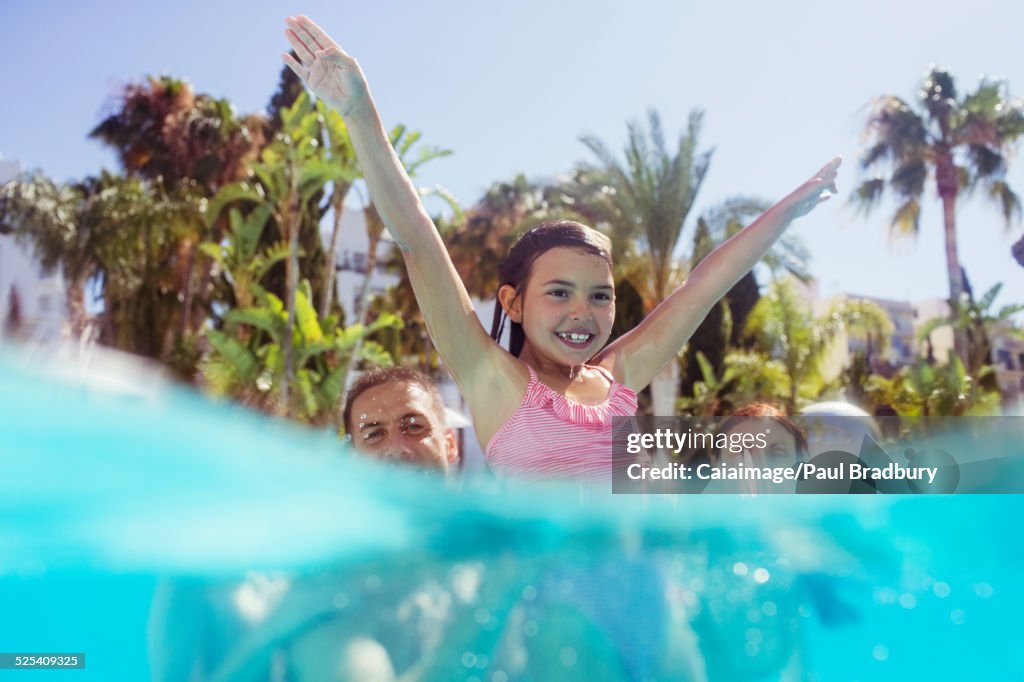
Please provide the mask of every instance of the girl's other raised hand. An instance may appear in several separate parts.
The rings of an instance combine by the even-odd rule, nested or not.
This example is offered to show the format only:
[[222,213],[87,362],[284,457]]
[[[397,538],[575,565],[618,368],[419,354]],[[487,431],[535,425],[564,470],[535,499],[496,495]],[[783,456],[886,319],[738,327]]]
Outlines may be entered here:
[[283,60],[311,91],[319,98],[346,116],[367,101],[368,90],[365,78],[356,60],[349,55],[322,29],[305,15],[286,18],[287,27],[285,35],[299,59],[289,54],[282,54]]
[[837,172],[842,160],[842,156],[837,156],[827,164],[811,178],[779,202],[780,207],[788,213],[791,220],[807,214],[819,204],[828,199],[838,191],[836,185]]

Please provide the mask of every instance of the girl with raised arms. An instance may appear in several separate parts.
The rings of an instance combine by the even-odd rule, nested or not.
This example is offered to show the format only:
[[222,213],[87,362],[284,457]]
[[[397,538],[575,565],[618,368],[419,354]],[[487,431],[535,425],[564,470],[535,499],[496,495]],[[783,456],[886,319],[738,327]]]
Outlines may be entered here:
[[[342,114],[376,207],[403,254],[411,284],[435,346],[468,403],[478,438],[493,471],[539,478],[562,477],[609,479],[612,471],[612,417],[636,414],[636,394],[676,355],[713,306],[748,272],[794,219],[805,214],[834,192],[838,157],[702,261],[687,280],[634,329],[606,347],[616,315],[610,241],[602,233],[575,222],[561,221],[541,224],[520,237],[499,269],[500,285],[491,335],[481,326],[467,292],[436,229],[389,142],[359,64],[309,18],[288,17],[286,36],[299,59],[283,54],[284,61],[317,96]],[[510,347],[507,352],[498,343],[505,316],[510,322]]]

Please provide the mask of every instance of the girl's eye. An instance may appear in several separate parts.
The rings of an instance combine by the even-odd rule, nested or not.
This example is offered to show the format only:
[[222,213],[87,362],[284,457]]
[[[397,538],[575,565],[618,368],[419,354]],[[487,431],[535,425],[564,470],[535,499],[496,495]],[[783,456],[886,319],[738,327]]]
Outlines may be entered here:
[[554,290],[548,292],[549,295],[560,298],[567,297],[569,293],[563,289],[558,289]]
[[594,299],[599,301],[606,302],[612,300],[612,296],[607,293],[602,292],[594,294]]

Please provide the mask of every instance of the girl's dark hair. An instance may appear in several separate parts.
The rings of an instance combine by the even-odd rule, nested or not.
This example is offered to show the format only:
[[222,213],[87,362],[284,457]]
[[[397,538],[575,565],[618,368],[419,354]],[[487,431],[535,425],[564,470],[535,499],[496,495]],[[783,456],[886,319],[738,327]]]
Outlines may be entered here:
[[791,421],[781,409],[769,403],[761,402],[755,402],[742,407],[734,412],[719,428],[719,433],[725,433],[738,423],[749,419],[770,418],[781,426],[793,436],[796,444],[796,453],[798,461],[807,461],[809,457],[809,447],[807,437],[795,423]]
[[[544,222],[524,233],[511,247],[507,255],[498,266],[498,289],[507,284],[515,288],[518,297],[523,294],[535,260],[548,250],[559,247],[572,248],[584,253],[601,257],[611,266],[611,242],[605,235],[578,222],[566,220]],[[524,345],[525,335],[521,324],[510,320],[509,352],[518,358]],[[502,333],[506,316],[497,293],[491,332],[491,338],[498,342]]]

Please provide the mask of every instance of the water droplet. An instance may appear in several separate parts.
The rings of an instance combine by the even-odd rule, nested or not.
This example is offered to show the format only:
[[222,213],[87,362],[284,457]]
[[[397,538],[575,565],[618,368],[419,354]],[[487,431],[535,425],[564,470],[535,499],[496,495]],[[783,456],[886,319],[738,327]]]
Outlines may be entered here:
[[880,645],[876,645],[872,650],[872,657],[876,660],[881,662],[887,660],[889,656],[889,652],[886,646]]
[[378,589],[381,585],[381,578],[376,575],[369,575],[365,580],[365,588],[372,590]]
[[903,608],[908,609],[912,609],[916,607],[916,598],[911,593],[905,593],[899,596],[899,603]]
[[771,617],[777,615],[777,608],[775,603],[771,601],[767,601],[762,604],[762,612],[767,616]]
[[332,602],[335,608],[339,609],[343,609],[349,604],[349,599],[345,593],[341,592],[336,594],[333,598]]
[[974,587],[975,594],[980,598],[985,599],[991,598],[994,593],[994,590],[992,586],[985,582],[979,582]]
[[491,682],[508,682],[508,678],[507,674],[503,671],[497,670],[499,671],[494,671],[491,677]]
[[487,623],[490,619],[489,611],[485,608],[479,608],[474,612],[474,617],[477,623],[482,625]]
[[745,650],[746,654],[750,657],[756,657],[759,651],[759,646],[756,644],[748,642],[745,646]]
[[876,601],[881,604],[891,604],[895,603],[897,596],[895,591],[890,588],[882,588],[876,592]]
[[461,658],[462,665],[467,668],[471,668],[475,666],[476,662],[476,657],[474,653],[466,651],[468,652],[464,652]]
[[359,417],[360,420],[364,420],[368,418],[368,415],[365,413],[361,413]]
[[932,589],[934,594],[939,598],[945,598],[949,596],[951,592],[950,586],[946,583],[940,581],[935,584]]
[[736,562],[732,568],[734,574],[740,576],[748,574],[748,568],[746,564],[742,562]]
[[764,568],[758,568],[753,572],[753,577],[756,582],[760,584],[764,584],[769,580],[770,576],[769,572]]
[[533,601],[537,595],[537,591],[535,587],[531,585],[527,585],[527,586],[523,588],[522,595],[524,600],[529,601]]
[[950,618],[954,625],[961,625],[965,623],[966,617],[965,612],[961,609],[953,609],[950,613]]
[[577,655],[574,649],[570,647],[564,647],[560,650],[559,659],[564,666],[568,667],[574,665],[577,660]]

